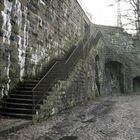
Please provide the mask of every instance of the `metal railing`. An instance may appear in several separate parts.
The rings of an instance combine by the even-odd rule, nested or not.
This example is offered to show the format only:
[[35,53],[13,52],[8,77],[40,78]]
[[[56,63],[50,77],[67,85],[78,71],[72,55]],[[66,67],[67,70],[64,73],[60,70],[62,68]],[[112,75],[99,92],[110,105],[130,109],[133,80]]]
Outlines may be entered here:
[[[66,58],[63,59],[65,60],[60,60],[55,62],[43,77],[33,89],[32,92],[33,110],[34,113],[37,106],[38,105],[39,105],[48,94],[47,94],[49,89],[53,86],[57,79],[58,80],[65,80],[68,76],[70,72],[72,72],[73,69],[77,62],[84,57],[86,57],[88,54],[93,45],[96,45],[101,36],[101,32],[98,32],[95,38],[92,36],[94,35],[90,36],[90,38],[84,43],[83,41],[85,40],[80,41],[78,45],[74,47],[72,48],[74,48],[70,55]],[[84,44],[86,45],[83,45]]]

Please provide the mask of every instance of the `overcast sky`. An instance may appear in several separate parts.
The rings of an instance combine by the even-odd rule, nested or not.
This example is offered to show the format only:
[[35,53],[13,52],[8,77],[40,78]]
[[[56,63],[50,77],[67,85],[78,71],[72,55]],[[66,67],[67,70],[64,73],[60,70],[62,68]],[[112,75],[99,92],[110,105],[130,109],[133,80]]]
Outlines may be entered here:
[[116,0],[77,0],[81,2],[85,9],[86,8],[92,15],[92,21],[97,24],[110,25],[116,25],[117,23],[117,10],[116,6],[117,7],[115,2],[114,1]]

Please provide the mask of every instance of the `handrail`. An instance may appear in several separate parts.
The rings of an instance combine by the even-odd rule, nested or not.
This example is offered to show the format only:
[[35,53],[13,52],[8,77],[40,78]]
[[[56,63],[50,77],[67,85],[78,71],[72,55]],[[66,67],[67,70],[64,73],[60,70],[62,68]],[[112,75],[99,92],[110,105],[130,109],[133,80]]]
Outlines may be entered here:
[[[51,65],[51,67],[48,71],[43,77],[32,90],[33,91],[38,87],[41,82],[42,80],[43,82],[43,80],[46,76],[47,75],[48,75],[50,71],[54,68],[57,63],[61,61],[60,60],[56,60],[56,61],[53,65],[52,67]],[[65,63],[67,63],[69,59],[70,59],[72,55],[78,47],[76,47],[72,53],[66,61]],[[62,59],[62,61],[63,61],[63,60]]]
[[[86,52],[85,55],[86,57],[88,54],[88,53],[93,45],[96,45],[98,41],[101,37],[102,35],[100,31],[99,31],[96,36],[95,39],[93,35],[91,35],[89,39],[86,41],[85,45],[83,45],[83,41],[80,41],[80,42],[74,49],[67,59],[61,60],[56,60],[56,61],[43,77],[32,90],[33,109],[33,111],[35,110],[37,106],[43,99],[46,95],[46,93],[52,86],[56,80],[61,79],[66,79],[68,75],[72,70],[74,66],[78,61],[79,60],[84,57],[84,52]],[[38,91],[41,86],[43,86],[43,91],[41,94],[39,90],[39,95],[41,95],[41,97],[36,100],[35,99],[34,97],[36,92]],[[45,87],[44,85],[45,82]],[[42,92],[42,89],[41,90]]]

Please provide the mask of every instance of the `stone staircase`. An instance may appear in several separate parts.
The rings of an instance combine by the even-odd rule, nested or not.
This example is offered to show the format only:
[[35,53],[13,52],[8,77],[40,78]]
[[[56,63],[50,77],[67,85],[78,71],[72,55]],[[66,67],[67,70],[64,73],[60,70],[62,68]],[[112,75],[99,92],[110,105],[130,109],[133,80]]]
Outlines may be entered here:
[[[4,100],[2,105],[1,114],[1,115],[14,117],[28,119],[32,119],[32,114],[36,113],[32,111],[33,106],[32,95],[32,90],[38,82],[40,80],[27,80],[29,81],[24,81],[20,86],[16,88],[14,93],[10,93],[8,97],[5,99]],[[39,95],[40,94],[36,94],[36,99]],[[39,109],[39,105],[38,104],[37,109]]]
[[[83,44],[81,41],[77,46],[71,47],[74,48],[68,55],[65,59],[61,60],[56,60],[49,66],[49,70],[48,68],[43,70],[41,75],[37,78],[39,80],[26,80],[17,87],[14,92],[10,93],[9,94],[7,98],[3,99],[2,106],[2,108],[0,110],[0,114],[5,116],[9,116],[18,118],[29,119],[33,119],[33,115],[37,115],[37,110],[40,109],[40,105],[43,103],[43,99],[48,97],[48,92],[52,87],[57,80],[65,80],[72,71],[75,66],[79,60],[83,58],[85,55],[86,54],[87,56],[90,49],[89,45],[90,46],[97,44],[97,43],[101,36],[101,34],[102,33],[98,32],[95,38],[92,35],[90,38],[87,42],[88,42],[88,45],[86,50],[83,50],[87,47],[83,46]],[[85,54],[83,53],[86,52]]]

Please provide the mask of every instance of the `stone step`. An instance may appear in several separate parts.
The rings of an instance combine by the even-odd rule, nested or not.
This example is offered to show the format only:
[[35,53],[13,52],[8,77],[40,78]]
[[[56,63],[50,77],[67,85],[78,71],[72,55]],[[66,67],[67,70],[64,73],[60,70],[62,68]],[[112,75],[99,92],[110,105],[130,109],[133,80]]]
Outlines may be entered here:
[[35,111],[31,110],[33,109],[21,108],[14,108],[8,107],[4,107],[0,110],[3,112],[11,113],[24,114],[35,114]]
[[34,95],[30,94],[26,94],[22,93],[24,94],[10,94],[11,99],[12,98],[16,98],[29,99],[35,98],[35,99],[40,97],[42,95],[38,94],[39,95],[35,94]]
[[15,90],[15,94],[21,94],[28,95],[32,95],[32,91],[28,90]]
[[4,116],[8,116],[16,118],[19,118],[31,120],[32,118],[32,114],[20,114],[18,113],[19,114],[15,113],[4,112],[0,111],[0,114]]
[[36,85],[39,81],[40,80],[26,80],[22,83],[21,84],[20,86],[31,86],[31,87]]
[[[32,95],[33,92],[29,90],[30,91],[26,90],[15,90],[15,94],[19,94],[28,95]],[[40,88],[36,91],[34,91],[34,94],[39,94],[43,93],[43,89],[41,88]]]
[[32,88],[35,87],[37,83],[24,83],[20,84],[21,89],[22,88],[27,87],[28,89],[28,87]]
[[38,83],[40,81],[36,80],[25,80],[24,83]]
[[34,86],[33,87],[31,86],[19,86],[21,87],[17,87],[16,90],[26,90],[31,91],[32,90]]
[[7,97],[6,102],[12,102],[19,103],[32,104],[33,103],[32,99],[28,99],[16,98],[8,98]]
[[[21,108],[32,109],[33,108],[33,104],[31,103],[32,104],[22,103],[8,102],[3,102],[3,107],[7,107],[10,108],[8,107],[15,108]],[[36,109],[39,109],[40,107],[40,105],[38,105],[37,104]]]

